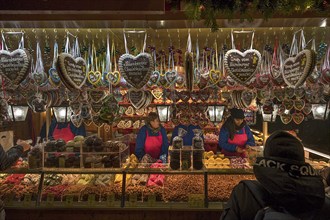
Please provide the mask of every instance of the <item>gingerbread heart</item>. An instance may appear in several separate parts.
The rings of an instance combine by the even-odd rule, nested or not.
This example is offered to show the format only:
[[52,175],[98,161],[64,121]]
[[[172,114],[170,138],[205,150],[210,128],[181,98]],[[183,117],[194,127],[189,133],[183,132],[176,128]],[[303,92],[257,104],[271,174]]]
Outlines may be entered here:
[[292,116],[292,120],[295,122],[293,123],[300,124],[303,122],[304,118],[304,114],[300,112],[298,113],[293,113]]
[[278,115],[282,115],[285,111],[286,109],[284,105],[285,104],[280,104],[282,105],[278,105],[277,113]]
[[88,71],[87,77],[88,81],[93,85],[95,86],[101,81],[102,77],[102,76],[101,72],[97,71],[93,72],[95,71],[90,71],[89,73]]
[[83,119],[87,119],[91,117],[91,105],[90,107],[89,103],[83,103],[81,107],[81,112],[80,114]]
[[198,85],[199,89],[204,90],[202,89],[206,88],[207,85],[209,80],[209,74],[202,74],[199,81]]
[[97,103],[101,101],[102,101],[102,100],[104,97],[104,91],[96,90],[91,90],[87,93],[89,94],[89,98],[90,98],[92,102]]
[[134,114],[134,110],[132,106],[129,106],[125,112],[126,115],[129,116],[133,116]]
[[286,114],[284,113],[281,115],[280,116],[282,123],[287,124],[289,124],[290,123],[292,119],[292,115],[290,114]]
[[210,92],[206,90],[202,91],[200,91],[199,95],[199,99],[204,102],[205,102],[209,99],[210,95]]
[[10,52],[6,50],[0,50],[0,75],[1,75],[15,86],[18,86],[27,76],[30,69],[31,60],[30,57],[29,53],[25,50],[21,49],[17,49],[12,52]]
[[31,75],[32,80],[33,80],[35,85],[42,87],[48,84],[48,77],[46,73],[44,72],[33,72]]
[[59,76],[56,68],[50,68],[48,72],[49,76],[49,80],[51,83],[52,84],[56,86],[59,86],[61,82],[61,80]]
[[291,57],[286,59],[283,65],[283,68],[282,75],[286,84],[291,87],[297,87],[303,84],[307,78],[311,73],[315,67],[316,59],[315,51],[306,49],[297,54],[295,57]]
[[282,72],[281,74],[281,70],[280,66],[273,64],[272,63],[271,70],[271,74],[273,78],[274,79],[275,79],[281,76]]
[[288,87],[285,89],[286,97],[291,98],[293,98],[295,94],[295,89],[291,87]]
[[299,111],[303,110],[305,105],[305,101],[301,99],[297,100],[295,100],[294,103],[294,108]]
[[128,97],[131,104],[137,109],[139,109],[144,106],[146,99],[146,95],[144,91],[143,90],[131,89],[128,92]]
[[275,98],[279,101],[283,101],[285,97],[285,90],[284,90],[280,88],[274,90],[274,94]]
[[79,114],[74,114],[72,115],[71,116],[71,120],[72,124],[76,127],[80,127],[82,125],[83,121],[83,119],[81,115]]
[[163,95],[163,93],[161,89],[155,89],[151,91],[151,92],[155,99],[159,100],[162,99]]
[[165,78],[167,82],[169,85],[173,85],[176,81],[178,76],[176,71],[167,71],[165,74]]
[[157,85],[160,79],[160,72],[156,70],[151,74],[151,75],[147,85],[150,87]]
[[237,83],[232,77],[228,76],[226,80],[227,84],[227,86],[232,88],[236,86],[237,84]]
[[257,74],[256,76],[256,80],[259,87],[262,88],[263,88],[268,85],[271,79],[269,74]]
[[273,84],[277,86],[282,86],[284,84],[284,80],[281,74],[279,77],[275,78],[272,79]]
[[180,93],[179,91],[179,96],[181,100],[185,103],[187,103],[189,101],[190,97],[190,92],[188,91],[181,91]]
[[254,76],[261,62],[261,55],[259,51],[253,49],[249,49],[247,50],[243,53],[236,49],[231,49],[225,54],[224,63],[226,69],[228,74],[236,81],[241,84],[244,85]]
[[119,72],[117,71],[113,71],[115,72],[110,72],[107,74],[107,78],[110,83],[114,86],[117,86],[120,82],[121,76]]
[[78,102],[70,102],[69,106],[71,111],[76,115],[80,114],[82,105],[82,103]]
[[165,75],[161,75],[159,81],[159,85],[162,87],[167,88],[171,85],[169,85],[167,79],[166,81]]
[[295,95],[297,98],[301,98],[305,96],[305,89],[302,87],[298,87],[300,88],[296,88],[295,91]]
[[210,80],[212,84],[217,84],[220,80],[221,72],[219,70],[215,70],[214,69],[210,70],[209,74]]
[[93,122],[95,125],[95,126],[99,128],[103,126],[104,124],[103,120],[101,119],[99,115],[95,115],[94,117],[93,115]]
[[70,102],[76,102],[74,101],[78,100],[79,97],[81,92],[78,90],[72,90],[74,91],[67,92],[67,98],[68,98]]
[[179,75],[178,76],[176,82],[176,87],[181,88],[183,88],[184,84],[184,80],[183,76]]
[[293,100],[291,100],[285,99],[283,102],[284,105],[287,110],[291,110],[293,108],[294,104]]
[[194,92],[191,92],[190,96],[193,102],[197,102],[199,100],[199,96],[198,93],[193,91]]
[[136,89],[140,89],[149,81],[151,74],[153,70],[153,60],[150,54],[146,53],[141,53],[136,56],[135,56],[128,54],[123,54],[119,59],[119,69],[125,80]]
[[58,56],[57,65],[58,73],[62,81],[67,88],[71,90],[74,89],[81,89],[81,88],[85,83],[87,77],[86,70],[86,63],[84,59],[80,57],[75,58],[70,54],[66,53],[62,53]]
[[244,105],[245,108],[246,106],[246,108],[250,106],[253,100],[254,96],[252,91],[250,91],[244,90],[243,92],[242,90],[241,97],[242,101]]
[[310,103],[305,103],[305,105],[303,109],[303,113],[307,115],[309,115],[312,111],[312,104]]
[[92,110],[94,113],[95,114],[99,113],[103,105],[103,103],[101,102],[97,103],[93,103],[92,101],[91,106]]

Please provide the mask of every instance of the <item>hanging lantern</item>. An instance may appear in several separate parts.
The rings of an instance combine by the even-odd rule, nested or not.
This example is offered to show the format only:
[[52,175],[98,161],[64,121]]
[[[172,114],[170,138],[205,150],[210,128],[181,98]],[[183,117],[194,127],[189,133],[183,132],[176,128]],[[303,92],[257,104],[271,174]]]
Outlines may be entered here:
[[221,122],[222,120],[225,107],[226,106],[218,105],[210,105],[212,106],[208,106],[208,111],[209,117],[211,122],[216,123]]
[[325,104],[312,104],[312,111],[314,119],[321,120],[326,120],[328,118],[329,114],[329,108],[327,103]]
[[25,121],[29,107],[27,106],[19,106],[9,105],[8,107],[8,111],[9,117],[10,117],[12,121]]
[[157,107],[157,111],[159,118],[160,122],[168,122],[170,119],[170,106],[168,105],[160,105],[158,106]]
[[56,120],[59,123],[61,123],[70,121],[71,113],[72,113],[69,107],[67,106],[58,106],[56,107],[52,107],[52,110]]

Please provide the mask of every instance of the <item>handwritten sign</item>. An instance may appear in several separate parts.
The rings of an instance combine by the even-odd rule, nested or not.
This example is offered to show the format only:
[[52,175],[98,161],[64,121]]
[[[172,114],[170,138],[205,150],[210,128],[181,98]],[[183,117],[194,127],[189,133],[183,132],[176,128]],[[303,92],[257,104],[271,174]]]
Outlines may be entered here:
[[66,206],[72,206],[73,204],[74,196],[72,195],[67,195],[65,198],[65,202]]
[[28,206],[31,205],[32,197],[32,195],[30,194],[26,194],[25,193],[23,202],[24,206]]
[[140,89],[149,81],[151,74],[153,70],[153,61],[151,55],[147,53],[141,53],[136,57],[129,54],[123,54],[119,59],[119,69],[125,80],[135,88]]
[[297,87],[303,84],[307,78],[311,73],[315,66],[316,60],[316,56],[314,51],[310,50],[303,50],[294,57],[291,57],[285,60],[283,67],[283,76],[285,83],[289,86],[293,87]]
[[95,194],[89,194],[88,197],[88,205],[93,206],[95,205],[95,198],[96,198]]
[[129,206],[132,207],[136,207],[137,205],[137,194],[132,194],[130,195],[129,196]]
[[156,195],[148,195],[148,202],[147,203],[149,207],[154,207],[156,203]]
[[26,77],[30,68],[30,57],[27,51],[26,51],[22,49],[17,49],[12,52],[5,50],[1,50],[0,53],[0,75],[4,76],[4,77],[15,85],[18,86]]
[[65,53],[61,53],[58,57],[57,66],[58,64],[58,72],[61,79],[64,84],[67,88],[71,90],[74,89],[79,89],[83,86],[85,82],[87,77],[86,74],[86,63],[84,59],[80,57],[76,58],[74,58],[71,54]]
[[55,198],[54,194],[47,194],[46,203],[47,206],[53,206],[54,204],[54,198]]
[[114,206],[115,198],[115,194],[111,194],[107,195],[107,197],[106,202],[107,206],[111,207]]
[[252,49],[247,50],[243,53],[238,50],[234,49],[228,51],[225,55],[224,63],[227,71],[232,78],[239,83],[243,85],[246,85],[251,79],[255,74],[261,62],[261,56],[259,52],[259,51]]
[[188,203],[189,207],[199,208],[203,208],[204,206],[204,195],[202,194],[191,194],[189,195],[188,196]]

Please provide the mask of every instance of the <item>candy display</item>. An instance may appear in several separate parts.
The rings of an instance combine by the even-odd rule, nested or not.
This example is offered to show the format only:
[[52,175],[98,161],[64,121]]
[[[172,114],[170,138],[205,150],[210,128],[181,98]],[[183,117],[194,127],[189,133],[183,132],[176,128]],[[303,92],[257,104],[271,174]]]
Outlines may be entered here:
[[228,158],[224,158],[224,155],[222,154],[218,154],[216,155],[212,152],[214,151],[204,152],[204,163],[206,168],[210,169],[214,168],[219,169],[227,169],[231,168],[230,164],[230,160]]
[[252,168],[250,164],[249,163],[248,159],[246,158],[236,157],[238,158],[231,158],[230,161],[231,167],[234,169],[250,169]]

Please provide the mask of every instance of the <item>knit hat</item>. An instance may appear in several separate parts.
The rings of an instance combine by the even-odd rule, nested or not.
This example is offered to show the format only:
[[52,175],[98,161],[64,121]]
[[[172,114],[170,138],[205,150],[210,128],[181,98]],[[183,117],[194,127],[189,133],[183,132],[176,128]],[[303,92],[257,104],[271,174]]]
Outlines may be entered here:
[[305,162],[304,151],[303,145],[302,144],[296,137],[285,131],[281,130],[274,132],[273,134],[269,136],[265,144],[264,151],[264,157],[269,158],[280,159],[289,160],[289,161],[293,160],[299,162]]
[[245,112],[241,109],[234,108],[230,110],[231,114],[232,117],[238,119],[243,119],[245,118],[244,113]]

